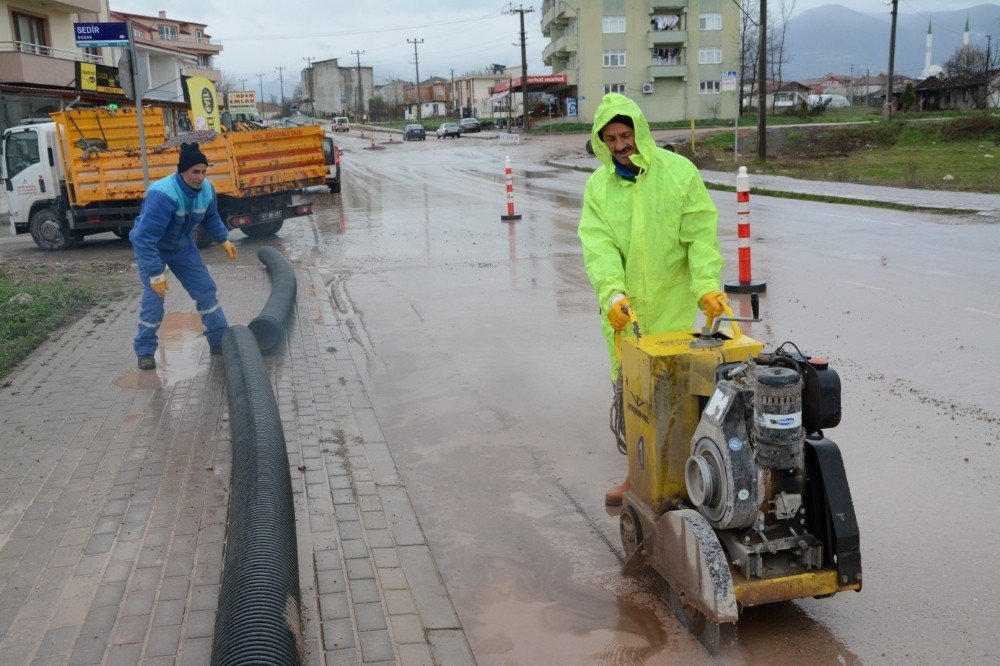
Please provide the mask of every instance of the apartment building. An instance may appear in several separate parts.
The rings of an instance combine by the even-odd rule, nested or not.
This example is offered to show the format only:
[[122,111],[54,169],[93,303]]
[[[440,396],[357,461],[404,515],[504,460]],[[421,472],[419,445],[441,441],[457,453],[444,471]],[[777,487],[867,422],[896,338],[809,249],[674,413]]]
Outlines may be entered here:
[[580,122],[591,122],[603,94],[616,91],[635,100],[650,121],[734,117],[736,109],[736,81],[724,75],[739,69],[739,6],[730,0],[546,0],[542,3],[541,20],[542,34],[550,40],[543,50],[543,62],[552,68],[552,73],[566,76],[568,87],[558,95],[564,110],[569,100],[575,101]]
[[[150,85],[144,99],[165,102],[183,103],[182,76],[203,76],[218,85],[222,79],[221,70],[216,66],[215,58],[223,49],[220,42],[211,38],[205,24],[168,17],[165,11],[159,11],[157,17],[114,11],[110,11],[111,21],[131,22],[137,57],[137,66],[147,72]],[[111,49],[116,63],[121,54],[121,49]]]
[[405,119],[417,119],[417,104],[419,100],[419,118],[448,117],[452,105],[451,96],[451,89],[448,81],[440,77],[432,76],[416,84],[408,84],[404,88]]
[[340,65],[337,58],[312,62],[310,67],[301,70],[300,79],[304,96],[308,99],[312,99],[315,113],[324,116],[348,116],[359,121],[368,116],[369,104],[374,88],[374,79],[373,68],[369,66]]

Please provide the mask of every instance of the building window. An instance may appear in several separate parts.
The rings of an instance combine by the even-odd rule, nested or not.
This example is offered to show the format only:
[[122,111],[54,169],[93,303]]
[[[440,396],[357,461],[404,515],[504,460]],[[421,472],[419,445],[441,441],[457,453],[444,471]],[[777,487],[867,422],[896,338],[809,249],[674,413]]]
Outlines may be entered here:
[[603,16],[603,33],[607,34],[612,33],[626,33],[625,22],[625,16]]
[[195,31],[196,42],[200,43],[209,41],[205,39],[203,31],[199,29]]
[[722,13],[704,13],[699,15],[699,29],[705,31],[717,31],[722,30]]
[[720,81],[716,80],[712,81],[700,81],[700,94],[716,94],[720,93]]
[[721,47],[704,47],[699,49],[699,64],[721,64],[722,60],[722,51]]
[[623,50],[611,50],[609,51],[605,51],[603,55],[603,67],[626,67],[626,52]]
[[15,40],[19,43],[18,48],[22,53],[32,53],[41,55],[45,53],[45,18],[23,14],[16,12],[11,12],[14,26]]
[[206,68],[210,69],[213,68],[212,61],[212,56],[204,54],[198,54],[198,66],[201,68]]
[[161,39],[168,40],[177,40],[178,36],[178,31],[176,26],[168,25],[160,25],[158,28],[159,34]]
[[612,83],[610,84],[604,84],[604,93],[606,94],[611,93],[626,94],[626,84],[622,83]]

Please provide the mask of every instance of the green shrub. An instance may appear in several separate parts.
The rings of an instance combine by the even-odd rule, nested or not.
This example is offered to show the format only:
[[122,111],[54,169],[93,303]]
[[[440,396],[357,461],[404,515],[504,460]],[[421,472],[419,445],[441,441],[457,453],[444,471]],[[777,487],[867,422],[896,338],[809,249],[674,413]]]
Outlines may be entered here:
[[1000,140],[1000,117],[989,115],[981,115],[977,114],[951,120],[945,123],[941,131],[941,140],[947,142],[970,140]]

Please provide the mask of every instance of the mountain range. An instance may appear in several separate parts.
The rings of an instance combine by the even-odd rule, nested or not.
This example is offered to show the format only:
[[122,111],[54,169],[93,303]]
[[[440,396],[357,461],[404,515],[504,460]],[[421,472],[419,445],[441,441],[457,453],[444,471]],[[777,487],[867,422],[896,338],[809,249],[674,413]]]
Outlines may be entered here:
[[[829,4],[797,14],[789,20],[785,43],[786,63],[783,68],[782,79],[786,81],[823,76],[828,73],[849,74],[864,76],[868,71],[873,76],[887,71],[891,18],[888,7],[880,14],[858,12],[835,4]],[[929,22],[932,26],[933,39],[931,63],[942,66],[961,46],[967,19],[970,27],[970,46],[978,48],[987,48],[987,35],[992,35],[992,51],[1000,50],[1000,4],[985,4],[966,9],[898,14],[894,72],[918,79],[924,67],[926,38]]]

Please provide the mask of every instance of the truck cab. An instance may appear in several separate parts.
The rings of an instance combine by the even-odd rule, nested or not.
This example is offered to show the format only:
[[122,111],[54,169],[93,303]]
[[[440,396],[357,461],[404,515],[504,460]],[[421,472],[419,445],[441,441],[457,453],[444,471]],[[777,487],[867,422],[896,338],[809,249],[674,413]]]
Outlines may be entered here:
[[5,192],[9,207],[9,227],[12,235],[28,232],[32,216],[51,205],[59,194],[60,171],[55,123],[49,122],[35,125],[24,125],[11,128],[4,132],[2,170]]

